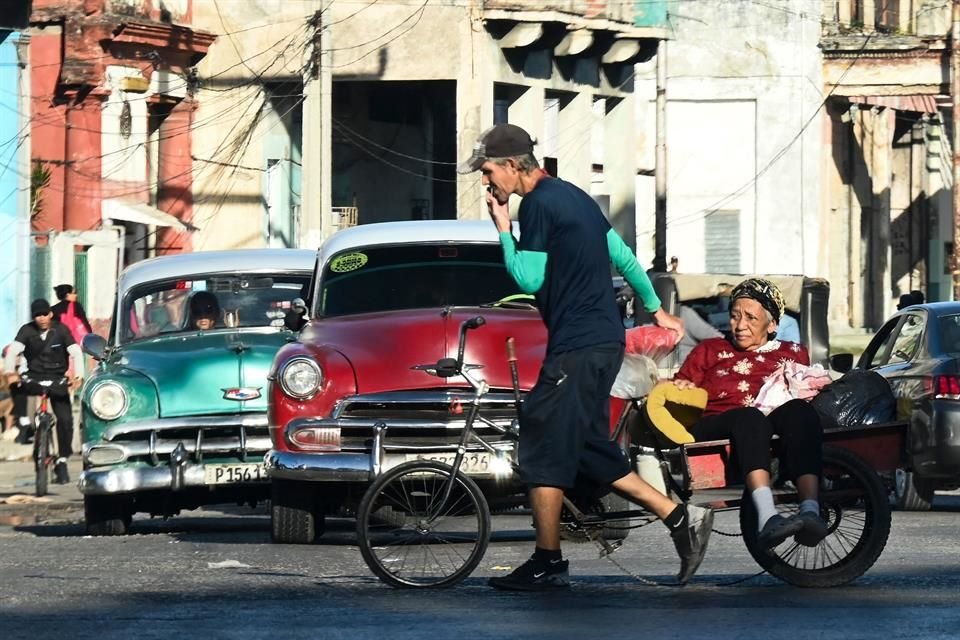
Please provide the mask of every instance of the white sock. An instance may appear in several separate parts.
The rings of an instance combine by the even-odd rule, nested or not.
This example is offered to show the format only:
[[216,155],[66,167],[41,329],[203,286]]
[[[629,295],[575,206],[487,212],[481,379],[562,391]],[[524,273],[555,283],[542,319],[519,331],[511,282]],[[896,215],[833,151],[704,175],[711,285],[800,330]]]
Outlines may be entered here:
[[29,417],[22,417],[18,418],[19,426],[24,427],[28,427],[31,425],[31,421]]
[[820,511],[819,504],[817,500],[808,499],[801,502],[799,510],[801,513],[806,512],[811,512],[819,515]]
[[771,488],[767,487],[760,487],[752,491],[751,496],[758,515],[758,531],[762,530],[763,527],[770,518],[778,513],[774,504]]

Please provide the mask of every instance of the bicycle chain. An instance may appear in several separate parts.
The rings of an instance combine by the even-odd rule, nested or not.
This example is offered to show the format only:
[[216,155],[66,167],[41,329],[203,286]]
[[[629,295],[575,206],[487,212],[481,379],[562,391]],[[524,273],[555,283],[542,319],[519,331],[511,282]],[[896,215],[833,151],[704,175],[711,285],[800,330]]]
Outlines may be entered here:
[[[615,552],[609,552],[605,546],[605,540],[601,541],[602,534],[593,530],[587,529],[585,532],[590,540],[596,544],[601,553],[601,557],[605,557],[609,562],[619,569],[621,572],[646,586],[659,586],[674,587],[681,585],[659,582],[646,578],[631,570],[613,558]],[[636,528],[641,528],[655,521],[656,520],[651,520]]]
[[[646,578],[631,570],[613,558],[615,552],[608,552],[603,540],[598,539],[603,536],[591,530],[586,530],[587,537],[596,544],[601,554],[605,558],[627,576],[646,586],[667,587],[680,587],[684,586],[677,583],[664,583]],[[766,569],[759,572],[733,581],[721,583],[715,583],[710,586],[734,586],[765,574]],[[725,537],[742,537],[742,533],[733,533],[725,532],[712,528],[712,532]],[[652,520],[635,528],[641,528],[656,520]]]

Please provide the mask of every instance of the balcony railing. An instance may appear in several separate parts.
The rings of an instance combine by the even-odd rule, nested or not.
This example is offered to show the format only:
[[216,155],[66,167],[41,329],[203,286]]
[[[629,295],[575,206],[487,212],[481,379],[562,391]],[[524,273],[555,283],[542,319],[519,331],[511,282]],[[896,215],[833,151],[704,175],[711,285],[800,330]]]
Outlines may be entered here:
[[824,31],[831,34],[844,33],[870,33],[943,37],[949,32],[951,17],[951,1],[945,0],[824,0],[823,11]]
[[338,230],[358,225],[358,208],[354,206],[346,207],[331,207],[331,223],[335,230]]

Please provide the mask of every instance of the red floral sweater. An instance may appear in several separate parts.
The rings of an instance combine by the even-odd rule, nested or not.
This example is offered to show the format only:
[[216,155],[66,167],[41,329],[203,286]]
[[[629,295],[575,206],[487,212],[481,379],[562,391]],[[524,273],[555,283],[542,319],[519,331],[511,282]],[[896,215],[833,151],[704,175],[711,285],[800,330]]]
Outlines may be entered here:
[[738,407],[752,406],[756,397],[766,378],[775,371],[780,364],[787,361],[794,361],[800,364],[809,365],[809,356],[805,348],[797,343],[773,340],[754,351],[742,351],[735,348],[732,343],[722,337],[701,341],[689,354],[674,378],[690,381],[708,391],[708,403],[703,415],[717,414]]

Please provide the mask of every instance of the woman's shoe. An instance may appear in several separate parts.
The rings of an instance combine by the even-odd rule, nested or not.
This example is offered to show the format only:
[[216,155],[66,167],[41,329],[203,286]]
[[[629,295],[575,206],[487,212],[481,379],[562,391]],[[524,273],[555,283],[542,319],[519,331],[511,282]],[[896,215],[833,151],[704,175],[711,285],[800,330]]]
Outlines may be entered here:
[[763,548],[767,549],[775,547],[791,536],[799,533],[804,527],[804,523],[795,517],[787,518],[778,514],[770,517],[759,532],[758,539],[758,544]]
[[812,511],[802,511],[794,518],[802,523],[803,527],[794,537],[794,541],[804,546],[811,547],[815,547],[830,533],[826,523],[819,514]]

